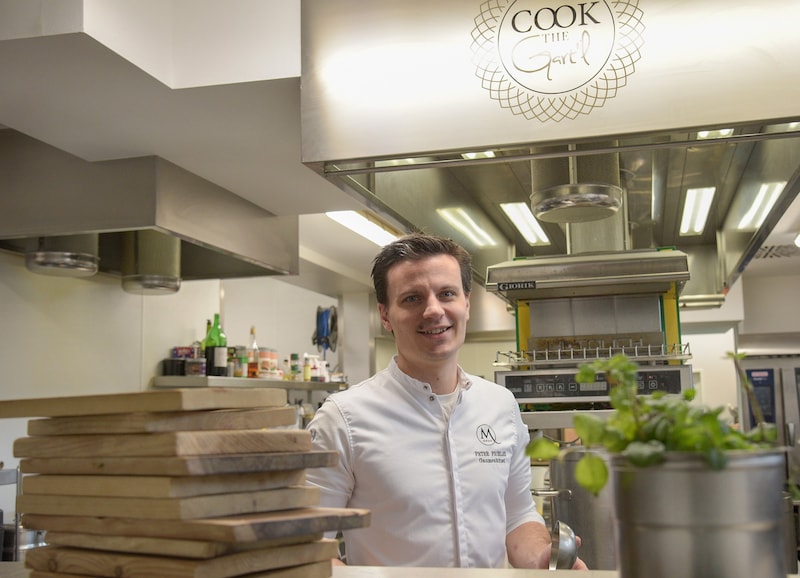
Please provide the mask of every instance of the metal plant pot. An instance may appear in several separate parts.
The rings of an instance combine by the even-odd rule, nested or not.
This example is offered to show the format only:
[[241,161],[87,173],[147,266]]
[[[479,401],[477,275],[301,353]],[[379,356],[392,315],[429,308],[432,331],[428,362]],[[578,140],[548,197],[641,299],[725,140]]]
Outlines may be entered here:
[[731,452],[725,469],[718,471],[709,469],[701,455],[684,453],[669,454],[665,463],[647,469],[630,466],[622,456],[612,456],[613,499],[617,534],[617,549],[620,578],[785,578],[787,572],[785,519],[783,490],[785,479],[785,456],[782,450],[754,452]]

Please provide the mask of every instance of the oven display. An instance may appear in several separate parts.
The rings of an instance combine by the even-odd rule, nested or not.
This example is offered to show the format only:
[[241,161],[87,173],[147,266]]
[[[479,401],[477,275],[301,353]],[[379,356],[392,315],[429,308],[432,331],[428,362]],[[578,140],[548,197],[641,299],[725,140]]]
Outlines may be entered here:
[[[539,370],[535,372],[523,371],[497,372],[495,376],[497,382],[510,390],[519,401],[529,403],[541,401],[576,400],[607,399],[611,388],[603,373],[596,374],[594,383],[578,383],[575,379],[576,371],[555,370],[551,372]],[[678,367],[640,370],[638,374],[638,389],[640,394],[648,394],[658,391],[669,393],[679,393],[684,389],[692,387],[682,387],[682,373]]]

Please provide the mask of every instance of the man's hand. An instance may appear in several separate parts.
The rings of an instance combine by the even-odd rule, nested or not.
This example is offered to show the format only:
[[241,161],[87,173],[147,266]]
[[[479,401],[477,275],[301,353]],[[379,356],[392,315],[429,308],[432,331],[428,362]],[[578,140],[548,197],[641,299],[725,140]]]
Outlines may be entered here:
[[[506,542],[509,563],[516,568],[549,569],[552,545],[550,533],[544,525],[534,522],[530,522],[520,526],[507,535]],[[579,557],[573,566],[573,570],[589,570],[586,565]],[[575,536],[579,547],[581,542],[580,537]]]

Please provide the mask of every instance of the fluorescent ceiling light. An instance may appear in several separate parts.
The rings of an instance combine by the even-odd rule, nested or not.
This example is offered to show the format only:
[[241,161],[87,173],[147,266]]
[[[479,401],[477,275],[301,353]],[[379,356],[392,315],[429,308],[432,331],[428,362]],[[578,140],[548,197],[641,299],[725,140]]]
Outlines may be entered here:
[[704,229],[715,192],[715,187],[707,187],[705,188],[696,188],[687,190],[680,227],[680,235],[686,236],[701,235]]
[[380,226],[357,211],[349,211],[336,211],[324,213],[330,218],[345,227],[351,230],[381,247],[390,243],[397,239],[397,236]]
[[489,150],[481,152],[467,152],[461,154],[462,158],[469,160],[475,159],[486,158],[494,158],[495,156],[494,151]]
[[754,230],[759,228],[772,208],[782,190],[783,190],[787,182],[774,182],[770,183],[763,183],[759,189],[758,193],[755,200],[738,224],[737,229],[742,230]]
[[512,223],[531,246],[538,245],[549,245],[550,241],[540,224],[535,218],[528,203],[524,202],[516,202],[512,203],[501,203],[500,206]]
[[439,215],[449,224],[455,229],[465,235],[474,244],[479,247],[492,246],[496,246],[497,242],[482,228],[476,222],[463,208],[458,207],[456,208],[444,208],[436,210]]
[[727,129],[709,130],[700,131],[696,134],[699,140],[707,139],[722,138],[730,136],[733,134],[734,130],[732,127]]

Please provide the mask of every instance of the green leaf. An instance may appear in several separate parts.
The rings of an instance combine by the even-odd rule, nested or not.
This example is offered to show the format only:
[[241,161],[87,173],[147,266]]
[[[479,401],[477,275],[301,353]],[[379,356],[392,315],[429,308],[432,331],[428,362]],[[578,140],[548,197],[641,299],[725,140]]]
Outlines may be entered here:
[[608,479],[608,469],[604,460],[598,456],[587,452],[577,463],[575,469],[575,479],[582,487],[596,496],[605,485]]
[[595,415],[588,413],[579,413],[574,416],[573,422],[577,435],[581,439],[584,446],[593,446],[600,445],[603,441],[605,426],[605,421]]
[[526,452],[529,457],[539,460],[548,461],[559,456],[560,450],[558,443],[552,441],[542,437],[540,437],[531,441],[526,448]]
[[645,443],[641,442],[631,442],[623,453],[631,464],[640,467],[646,467],[658,464],[664,461],[665,446],[660,442],[652,440]]

